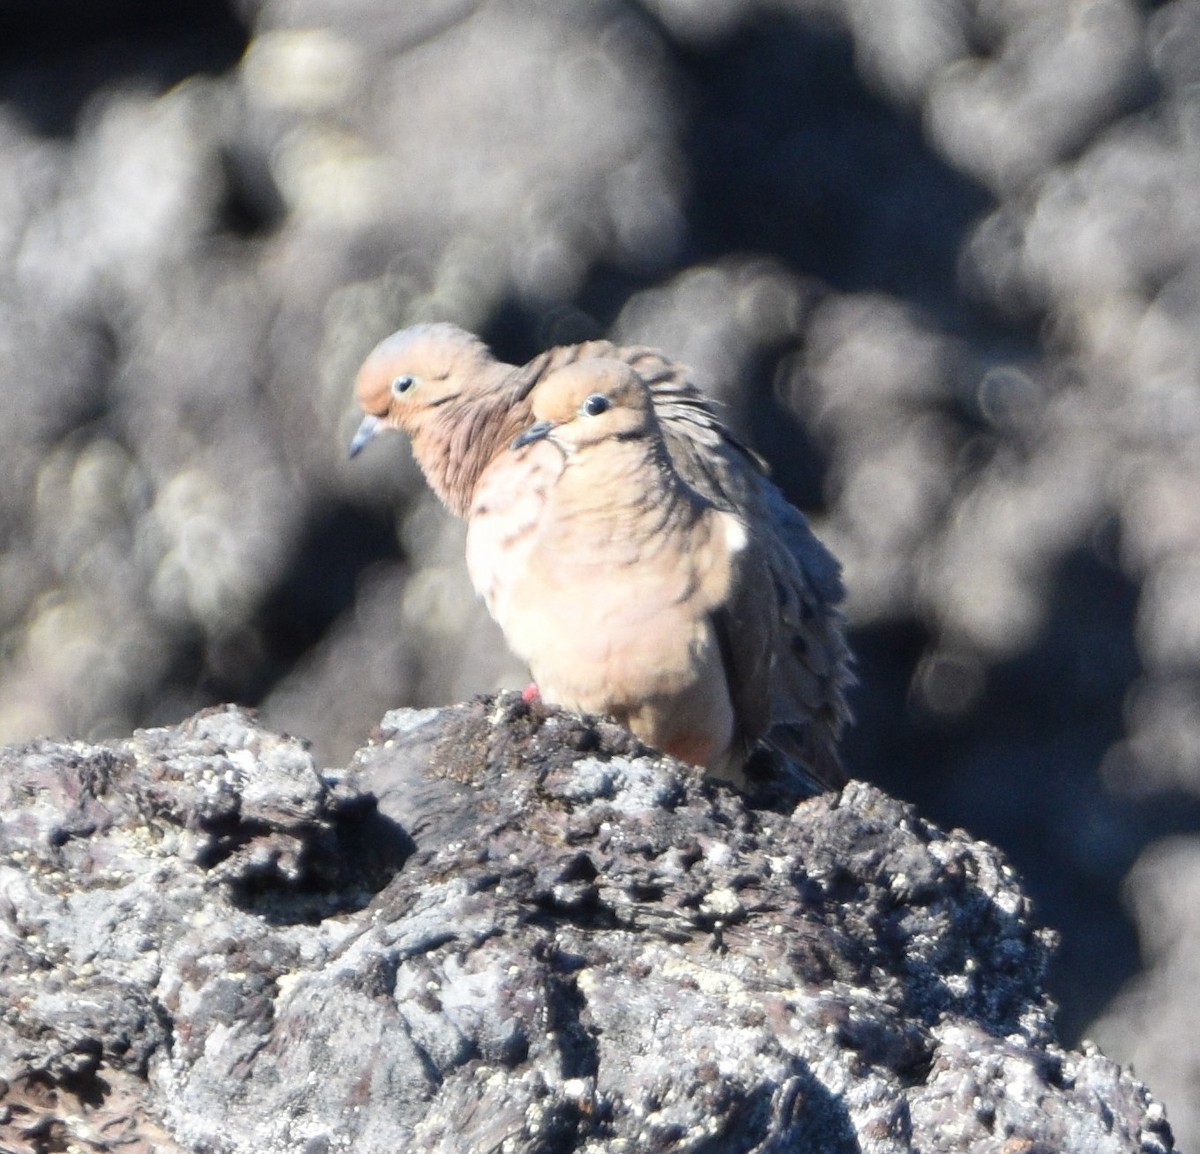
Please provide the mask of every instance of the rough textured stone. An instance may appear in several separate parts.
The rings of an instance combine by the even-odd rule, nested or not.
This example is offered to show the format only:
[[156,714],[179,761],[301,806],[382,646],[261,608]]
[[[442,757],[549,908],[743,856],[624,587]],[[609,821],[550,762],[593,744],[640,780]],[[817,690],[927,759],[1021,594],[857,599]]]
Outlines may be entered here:
[[1173,1147],[1160,1105],[1111,1060],[1057,1046],[1043,979],[1053,935],[1036,927],[1013,872],[992,847],[927,825],[910,807],[861,782],[837,794],[797,800],[766,784],[749,800],[655,756],[613,723],[552,713],[511,693],[449,709],[392,713],[347,770],[318,772],[302,742],[272,733],[232,706],[107,745],[37,743],[0,754],[0,992],[1,1143],[11,1151],[143,1149],[214,1151],[864,1151],[1166,1151]]

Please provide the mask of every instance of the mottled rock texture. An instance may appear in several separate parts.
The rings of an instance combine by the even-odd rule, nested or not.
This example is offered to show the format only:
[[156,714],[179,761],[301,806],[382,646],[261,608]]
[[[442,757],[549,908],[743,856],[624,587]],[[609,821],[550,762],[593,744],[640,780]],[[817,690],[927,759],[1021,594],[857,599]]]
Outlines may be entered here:
[[231,706],[106,745],[39,743],[0,752],[0,1148],[27,1154],[64,1150],[545,1152],[955,1151],[1158,1152],[1173,1148],[1162,1108],[1139,1083],[1098,1052],[1073,1053],[1056,1045],[1043,978],[1051,943],[1001,854],[961,832],[943,833],[869,784],[803,801],[768,790],[749,800],[645,749],[615,724],[552,713],[508,693],[450,709],[394,712],[348,770],[319,772],[304,745]]

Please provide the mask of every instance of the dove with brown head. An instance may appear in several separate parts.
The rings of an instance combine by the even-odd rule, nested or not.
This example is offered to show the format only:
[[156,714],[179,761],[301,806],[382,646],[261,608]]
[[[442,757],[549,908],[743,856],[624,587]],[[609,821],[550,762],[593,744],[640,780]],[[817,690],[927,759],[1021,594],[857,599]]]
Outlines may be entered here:
[[[668,459],[681,480],[706,502],[752,526],[771,576],[764,603],[778,622],[772,630],[770,727],[761,742],[825,786],[836,787],[845,780],[836,743],[848,716],[844,693],[852,678],[838,607],[842,592],[838,563],[812,532],[807,522],[771,481],[764,464],[731,434],[710,402],[692,383],[688,369],[655,349],[596,341],[551,349],[519,367],[499,362],[478,338],[451,324],[432,324],[405,329],[384,340],[368,356],[357,376],[356,393],[365,415],[351,447],[354,453],[385,428],[409,433],[415,457],[434,491],[453,514],[467,516],[481,479],[496,457],[508,454],[513,440],[534,422],[530,395],[549,375],[576,362],[600,359],[624,363],[649,390],[651,407]],[[505,554],[513,566],[522,565],[522,545],[531,539],[519,524],[535,520],[562,456],[561,442],[557,457],[530,451],[522,488],[506,495],[513,538]],[[499,481],[491,480],[491,501],[499,501]]]
[[378,344],[360,368],[355,381],[355,396],[365,414],[349,449],[353,457],[383,430],[392,429],[409,434],[414,456],[435,493],[453,514],[465,516],[478,475],[527,423],[527,412],[517,394],[524,391],[520,382],[511,381],[513,367],[494,360],[486,345],[467,332],[449,324],[424,324],[400,331]]

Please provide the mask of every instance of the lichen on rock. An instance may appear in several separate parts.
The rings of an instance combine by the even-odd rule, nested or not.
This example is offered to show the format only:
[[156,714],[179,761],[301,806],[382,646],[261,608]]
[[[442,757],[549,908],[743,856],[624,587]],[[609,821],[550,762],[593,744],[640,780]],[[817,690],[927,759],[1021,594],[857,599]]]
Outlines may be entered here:
[[1013,871],[993,847],[929,826],[910,807],[861,782],[816,798],[741,795],[646,749],[613,723],[549,711],[512,693],[442,710],[394,711],[346,770],[318,770],[301,741],[267,731],[247,712],[230,706],[105,745],[40,742],[0,754],[0,884],[3,895],[0,1146],[25,1152],[60,1148],[216,1151],[589,1151],[946,1150],[1168,1151],[1173,1145],[1160,1105],[1127,1073],[1097,1052],[1071,1053],[1057,1046],[1043,978],[1054,935],[1038,927]]

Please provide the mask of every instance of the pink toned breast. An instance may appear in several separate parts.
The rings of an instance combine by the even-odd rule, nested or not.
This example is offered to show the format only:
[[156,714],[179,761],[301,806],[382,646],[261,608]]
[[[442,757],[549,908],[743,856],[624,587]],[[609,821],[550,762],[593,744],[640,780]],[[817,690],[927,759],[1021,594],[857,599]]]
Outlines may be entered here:
[[482,474],[475,490],[469,515],[466,545],[466,561],[473,585],[497,620],[502,620],[504,598],[527,570],[536,538],[536,529],[545,505],[547,493],[561,472],[563,465],[562,455],[549,443],[539,442],[517,451],[506,451],[494,460]]

